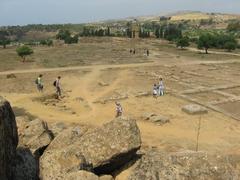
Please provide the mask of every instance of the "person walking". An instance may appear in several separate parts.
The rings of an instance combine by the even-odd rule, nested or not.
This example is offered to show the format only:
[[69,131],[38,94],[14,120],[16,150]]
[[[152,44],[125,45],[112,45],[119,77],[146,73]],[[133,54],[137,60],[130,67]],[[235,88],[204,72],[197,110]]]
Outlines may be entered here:
[[60,82],[61,76],[58,76],[56,80],[54,81],[54,85],[56,88],[57,99],[60,99],[62,94],[61,83]]
[[150,54],[149,49],[148,48],[146,52],[148,57]]
[[114,117],[118,118],[116,117],[121,117],[123,113],[123,110],[121,104],[119,102],[115,102],[116,106],[116,116]]
[[40,74],[36,80],[35,82],[37,86],[37,88],[39,92],[43,92],[43,85],[42,76],[44,75]]
[[136,52],[135,48],[134,47],[133,53],[135,56]]
[[161,77],[159,80],[159,89],[158,87],[159,93],[158,91],[159,96],[163,96],[164,94],[164,87],[163,80]]
[[158,88],[157,84],[154,84],[153,87],[153,97],[157,99],[158,92]]

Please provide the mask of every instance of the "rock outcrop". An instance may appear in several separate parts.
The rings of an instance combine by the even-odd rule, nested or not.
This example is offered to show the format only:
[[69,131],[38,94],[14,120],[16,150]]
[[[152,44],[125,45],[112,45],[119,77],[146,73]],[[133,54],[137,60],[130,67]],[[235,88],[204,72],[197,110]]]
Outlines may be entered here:
[[49,146],[48,145],[47,151],[61,149],[63,148],[63,144],[65,148],[73,144],[77,141],[88,131],[88,127],[84,126],[76,125],[75,126],[69,127],[58,134],[54,139]]
[[40,178],[44,180],[49,180],[47,179],[55,180],[64,179],[64,178],[67,174],[77,172],[81,170],[90,170],[92,169],[90,165],[88,163],[85,158],[77,149],[73,149],[66,147],[64,149],[64,144],[62,148],[62,149],[47,151],[46,150],[40,160]]
[[37,161],[29,149],[19,147],[18,149],[17,147],[17,153],[15,161],[15,171],[14,169],[15,179],[18,180],[37,180],[38,178],[38,174],[39,172],[38,167],[38,163]]
[[232,165],[229,161],[228,157],[213,155],[209,155],[204,152],[182,151],[184,152],[170,153],[161,152],[154,150],[146,152],[146,153],[137,164],[136,168],[133,171],[128,180],[150,180],[148,179],[155,180],[161,179],[186,180],[194,179],[209,180],[235,180],[239,179],[239,175]]
[[16,148],[18,144],[18,136],[16,123],[15,118],[15,116],[9,102],[4,99],[0,96],[0,179],[3,180],[13,179],[14,177],[14,168],[13,170],[14,164],[14,160],[16,156]]
[[99,177],[99,180],[114,180],[114,178],[110,175],[103,175]]
[[[81,127],[79,130],[75,129],[75,136],[73,129],[68,131],[69,136],[62,134],[59,135],[46,150],[40,160],[40,175],[42,179],[59,179],[63,178],[67,174],[76,172],[82,170],[92,171],[98,174],[108,174],[114,171],[133,158],[136,152],[141,146],[141,141],[140,132],[135,121],[136,120],[130,120],[116,119],[106,124],[99,128],[89,130],[85,133],[81,134],[84,130],[81,131]],[[69,139],[69,144],[65,144],[67,139]],[[61,133],[65,133],[64,131]],[[71,141],[71,137],[73,137]]]
[[204,114],[208,113],[207,109],[205,107],[195,104],[190,104],[185,106],[182,108],[182,112],[183,111],[188,114],[193,115]]
[[19,121],[17,121],[19,125],[20,128],[21,126],[21,131],[19,131],[19,137],[20,141],[19,142],[20,146],[29,148],[34,155],[39,156],[41,155],[43,150],[49,145],[53,138],[53,134],[51,132],[48,128],[47,123],[39,119],[36,119],[31,121],[23,120],[21,122],[22,124],[19,123]]
[[76,125],[78,126],[70,127],[64,130],[56,137],[54,139],[45,151],[40,161],[40,167],[41,171],[40,176],[44,179],[59,179],[64,178],[65,174],[69,173],[70,172],[76,172],[79,170],[91,170],[91,166],[88,163],[83,155],[80,152],[67,148],[71,145],[78,141],[88,129],[88,127]]
[[94,130],[83,135],[79,141],[72,146],[79,147],[75,149],[80,151],[89,163],[92,164],[94,172],[98,174],[106,174],[110,173],[120,167],[127,162],[132,159],[136,152],[141,146],[141,141],[140,132],[137,125],[135,120],[116,119],[104,125],[100,128]]
[[158,115],[154,113],[144,113],[141,118],[144,120],[145,120],[149,121],[157,125],[160,125],[161,126],[167,123],[170,123],[170,119],[168,117],[160,115]]
[[97,176],[94,174],[90,172],[86,171],[78,171],[76,172],[70,173],[63,179],[61,180],[99,180],[98,176]]

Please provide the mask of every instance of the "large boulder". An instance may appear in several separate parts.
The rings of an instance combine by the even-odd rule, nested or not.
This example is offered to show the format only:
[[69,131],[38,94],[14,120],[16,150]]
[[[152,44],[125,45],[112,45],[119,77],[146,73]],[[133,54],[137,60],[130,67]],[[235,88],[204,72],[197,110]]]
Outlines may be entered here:
[[236,171],[233,166],[229,161],[229,158],[223,156],[217,155],[209,155],[205,152],[183,151],[182,152],[170,153],[160,152],[156,150],[150,150],[145,154],[137,164],[135,168],[132,173],[128,179],[131,180],[150,180],[148,179],[155,180],[161,179],[182,180],[198,179],[205,180],[235,180],[239,179],[239,172]]
[[136,152],[141,146],[141,139],[140,132],[135,120],[120,119],[116,119],[98,128],[93,130],[85,134],[81,137],[79,141],[78,141],[69,148],[72,149],[76,148],[77,151],[80,151],[89,163],[92,164],[94,172],[98,174],[109,174],[123,165],[133,158]]
[[69,149],[69,146],[79,140],[88,129],[86,126],[81,126],[77,125],[73,127],[69,127],[58,134],[47,148],[44,153],[40,160],[40,177],[43,179],[60,179],[65,177],[65,175],[71,172],[75,172],[79,170],[89,170],[93,169],[91,167],[88,163],[83,155],[79,152],[72,149]]
[[23,120],[21,127],[23,126],[22,130],[19,135],[20,143],[19,141],[20,146],[29,148],[33,154],[37,157],[39,157],[47,146],[49,145],[53,138],[53,135],[49,129],[47,123],[39,119],[36,119],[28,122]]
[[18,136],[16,123],[15,118],[15,116],[9,102],[4,99],[0,96],[0,179],[3,180],[9,179],[13,179],[14,169],[12,168],[14,165],[14,161],[16,154],[16,148],[18,144]]
[[150,121],[158,125],[163,125],[170,122],[169,118],[164,116],[158,115],[156,116],[154,116],[150,118]]
[[66,175],[64,179],[61,180],[99,180],[98,176],[97,176],[94,174],[90,172],[86,171],[78,171],[76,172],[70,173]]
[[[80,170],[94,171],[97,174],[108,174],[112,172],[133,158],[136,152],[141,146],[141,141],[140,132],[138,128],[135,120],[116,119],[106,124],[99,128],[88,130],[85,134],[83,130],[77,128],[65,131],[67,135],[64,135],[64,131],[57,137],[54,140],[44,153],[40,160],[40,175],[42,179],[54,179],[63,178],[66,174],[76,172]],[[69,144],[64,144],[67,142]]]
[[49,146],[48,145],[47,151],[61,149],[62,149],[64,145],[64,147],[67,147],[72,144],[79,140],[81,136],[82,137],[87,131],[88,129],[89,128],[85,126],[75,125],[74,127],[70,127],[64,130],[57,136],[54,139]]
[[51,131],[54,137],[57,137],[61,132],[69,127],[69,125],[62,122],[49,122],[48,125],[48,127]]
[[15,178],[17,180],[37,180],[38,178],[38,163],[34,156],[32,154],[30,150],[28,149],[19,147],[18,149],[17,147],[17,154],[15,160],[15,172],[14,170]]
[[114,180],[114,178],[110,175],[103,175],[99,177],[99,180]]
[[88,163],[83,155],[75,149],[67,148],[63,146],[62,149],[55,150],[49,151],[45,151],[43,155],[40,160],[40,178],[44,180],[49,180],[47,179],[55,180],[64,179],[65,176],[69,173],[78,172],[76,171],[83,170],[90,170],[92,169]]
[[193,115],[204,114],[208,113],[208,111],[205,107],[195,104],[188,104],[190,105],[185,105],[182,109],[182,111],[188,114]]

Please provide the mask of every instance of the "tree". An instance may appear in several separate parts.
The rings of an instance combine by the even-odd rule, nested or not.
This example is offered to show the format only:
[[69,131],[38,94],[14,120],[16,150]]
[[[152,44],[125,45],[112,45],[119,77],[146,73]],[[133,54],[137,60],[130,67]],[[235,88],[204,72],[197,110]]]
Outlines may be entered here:
[[111,36],[111,30],[109,26],[107,27],[106,36]]
[[237,47],[237,43],[233,41],[229,41],[225,43],[224,48],[228,50],[230,53],[233,49],[234,51]]
[[17,54],[22,58],[23,62],[25,62],[26,56],[33,54],[33,50],[29,47],[24,45],[25,46],[21,46],[16,49]]
[[70,32],[71,31],[65,30],[60,30],[56,36],[57,39],[64,40],[65,43],[67,44],[78,43],[78,35],[76,35],[72,36]]
[[176,43],[177,47],[181,47],[183,50],[184,47],[188,47],[190,45],[189,40],[189,38],[185,36],[186,37],[179,38],[177,41],[177,45]]
[[70,37],[71,35],[71,33],[67,30],[60,30],[56,36],[56,39],[65,40],[65,39]]
[[215,42],[215,37],[209,33],[204,34],[200,35],[198,42],[198,48],[201,49],[205,49],[205,53],[208,54],[208,49],[214,46],[215,46],[216,40]]
[[40,41],[40,45],[42,45],[53,46],[53,41],[50,39],[46,40],[42,40]]
[[7,31],[1,30],[0,33],[0,45],[3,46],[4,50],[6,47],[6,45],[10,44],[10,42],[11,42],[9,38],[8,39],[9,33]]
[[156,36],[162,38],[166,39],[170,41],[173,41],[182,37],[182,28],[183,30],[182,24],[172,24],[164,23],[166,24],[162,24],[160,28],[157,28]]
[[78,35],[74,35],[76,36],[71,37],[73,36],[66,37],[64,40],[65,43],[68,44],[78,43]]
[[229,31],[240,31],[240,21],[236,21],[229,23],[227,29]]
[[53,40],[49,39],[50,40],[46,40],[47,47],[48,46],[53,46]]

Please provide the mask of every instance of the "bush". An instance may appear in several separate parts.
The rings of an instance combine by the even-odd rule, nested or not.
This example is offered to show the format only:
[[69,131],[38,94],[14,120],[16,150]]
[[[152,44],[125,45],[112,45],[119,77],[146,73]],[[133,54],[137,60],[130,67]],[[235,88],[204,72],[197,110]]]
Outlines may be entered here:
[[78,35],[76,35],[72,37],[70,36],[64,39],[64,41],[67,45],[68,44],[78,43]]
[[176,44],[178,48],[179,47],[184,48],[184,47],[188,47],[190,45],[189,40],[189,38],[187,37],[183,37],[178,39]]
[[41,45],[53,46],[53,41],[51,40],[41,40],[40,42],[40,46]]
[[202,34],[199,38],[198,43],[198,48],[200,49],[204,49],[206,54],[208,54],[208,50],[210,47],[214,47],[214,46],[216,42],[215,43],[215,38],[212,34],[208,33],[204,33],[206,34]]
[[33,50],[29,47],[24,45],[25,46],[21,46],[16,49],[17,54],[22,58],[23,62],[25,62],[26,55],[27,56],[33,54]]
[[57,39],[64,40],[65,43],[68,44],[78,43],[78,35],[72,36],[70,32],[67,30],[60,30],[58,34],[56,36]]
[[229,23],[227,29],[230,31],[240,31],[240,21],[237,21]]
[[72,35],[71,34],[68,30],[60,30],[56,36],[56,39],[64,40]]
[[229,52],[236,49],[237,47],[237,43],[232,41],[229,41],[224,44],[224,48],[228,50]]
[[237,49],[240,49],[240,44],[237,44]]

